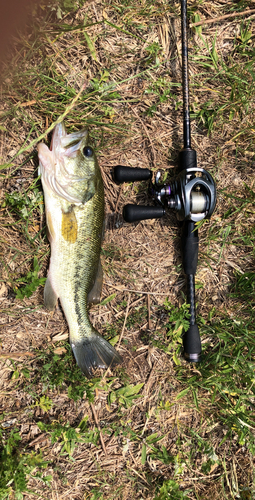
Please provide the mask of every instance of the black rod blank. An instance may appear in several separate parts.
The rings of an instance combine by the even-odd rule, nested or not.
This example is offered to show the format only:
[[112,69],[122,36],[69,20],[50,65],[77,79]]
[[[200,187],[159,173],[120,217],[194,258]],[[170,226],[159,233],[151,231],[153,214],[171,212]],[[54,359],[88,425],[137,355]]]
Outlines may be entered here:
[[189,85],[188,62],[188,45],[187,22],[187,0],[181,0],[181,12],[182,34],[182,67],[183,105],[183,130],[184,148],[191,148],[191,136],[190,123],[189,100]]

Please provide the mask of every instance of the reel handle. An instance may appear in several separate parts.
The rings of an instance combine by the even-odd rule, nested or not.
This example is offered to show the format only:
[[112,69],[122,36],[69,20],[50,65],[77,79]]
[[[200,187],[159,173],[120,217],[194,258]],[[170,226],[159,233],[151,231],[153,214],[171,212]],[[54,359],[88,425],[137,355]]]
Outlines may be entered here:
[[142,220],[157,218],[163,217],[165,214],[165,210],[163,207],[159,206],[142,206],[130,204],[128,204],[124,206],[123,211],[123,217],[125,221],[130,223]]
[[151,171],[149,169],[145,168],[136,168],[117,165],[113,170],[113,176],[116,183],[128,182],[132,182],[146,180],[146,181],[150,179],[152,175]]

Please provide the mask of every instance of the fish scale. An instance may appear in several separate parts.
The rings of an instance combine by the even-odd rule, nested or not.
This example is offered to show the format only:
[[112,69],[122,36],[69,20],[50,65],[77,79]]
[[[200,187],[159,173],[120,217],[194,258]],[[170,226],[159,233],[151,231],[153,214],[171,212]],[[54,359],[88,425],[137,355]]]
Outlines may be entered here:
[[57,126],[54,130],[50,151],[43,143],[38,145],[39,166],[44,193],[47,225],[51,249],[50,266],[44,292],[44,300],[47,308],[53,310],[59,298],[69,327],[70,341],[78,366],[89,377],[93,374],[93,370],[99,367],[104,368],[121,361],[121,357],[117,352],[96,330],[90,322],[88,311],[89,296],[95,296],[94,301],[99,301],[101,283],[100,260],[101,241],[103,228],[104,210],[104,189],[100,170],[94,152],[88,145],[88,136],[87,131],[80,132],[67,135],[63,122]]
[[[62,250],[59,250],[64,254],[68,255],[68,259],[64,261],[64,265],[61,269],[63,288],[68,292],[64,296],[63,302],[68,302],[73,305],[77,323],[82,329],[85,323],[89,321],[87,311],[87,296],[90,288],[90,284],[95,280],[95,271],[97,267],[101,248],[101,238],[102,224],[99,220],[103,218],[102,203],[102,195],[100,200],[98,195],[95,195],[93,200],[88,201],[85,208],[75,207],[75,212],[78,228],[78,237],[74,245],[70,245],[62,239]],[[72,325],[70,320],[70,342],[72,335]],[[74,266],[69,266],[67,262],[74,262]],[[67,307],[67,319],[68,317],[68,305]],[[98,200],[94,200],[97,196]],[[89,221],[93,220],[93,224]],[[87,265],[89,261],[90,265]]]

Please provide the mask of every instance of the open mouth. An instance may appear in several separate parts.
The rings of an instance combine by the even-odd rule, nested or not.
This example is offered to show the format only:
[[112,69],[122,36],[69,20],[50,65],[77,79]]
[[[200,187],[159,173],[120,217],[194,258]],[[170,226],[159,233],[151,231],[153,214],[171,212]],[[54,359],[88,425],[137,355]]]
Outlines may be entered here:
[[60,123],[55,127],[52,138],[51,145],[50,149],[57,152],[58,149],[64,149],[64,155],[70,157],[75,157],[77,151],[78,151],[87,144],[88,136],[88,131],[84,129],[70,134],[67,134],[64,123]]

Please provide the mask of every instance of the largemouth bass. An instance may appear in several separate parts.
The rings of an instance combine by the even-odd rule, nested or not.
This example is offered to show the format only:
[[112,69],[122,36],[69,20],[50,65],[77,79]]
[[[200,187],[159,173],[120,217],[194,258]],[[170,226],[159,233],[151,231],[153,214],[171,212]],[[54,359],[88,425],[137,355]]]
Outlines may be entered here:
[[99,302],[102,285],[102,270],[100,262],[100,254],[104,215],[104,192],[103,183],[99,166],[93,150],[88,143],[88,132],[84,130],[67,135],[63,121],[54,128],[50,150],[43,142],[38,145],[39,171],[43,187],[46,212],[47,230],[51,248],[50,265],[44,291],[44,304],[50,310],[54,310],[59,298],[69,327],[70,342],[77,364],[86,376],[90,377],[97,367],[104,368],[120,362],[121,358],[115,349],[95,330],[90,321],[88,313],[88,302]]

